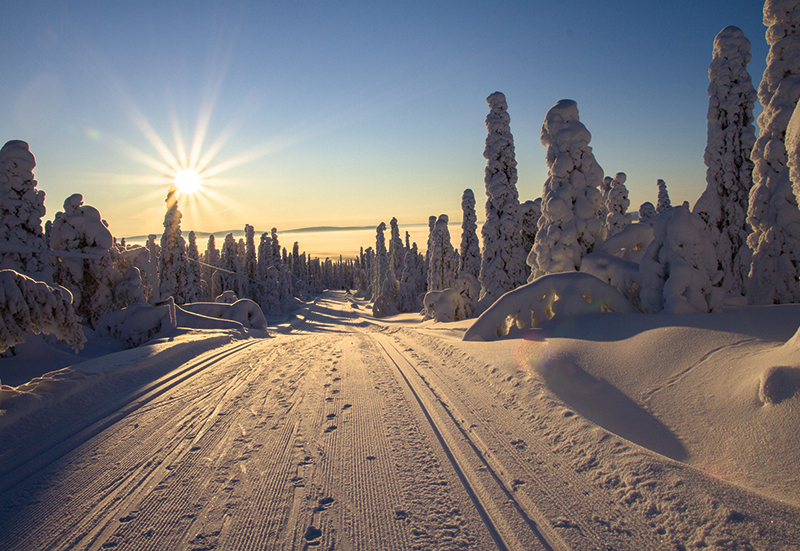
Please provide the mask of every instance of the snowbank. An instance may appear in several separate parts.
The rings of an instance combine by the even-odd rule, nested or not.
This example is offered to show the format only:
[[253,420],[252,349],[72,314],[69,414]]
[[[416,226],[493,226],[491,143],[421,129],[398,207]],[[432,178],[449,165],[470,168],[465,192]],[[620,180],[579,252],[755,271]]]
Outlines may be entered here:
[[554,319],[589,313],[614,312],[637,312],[636,308],[619,292],[593,275],[579,272],[564,272],[540,277],[532,282],[505,294],[480,316],[467,331],[463,337],[464,341],[490,341],[506,335],[513,331],[539,327]]

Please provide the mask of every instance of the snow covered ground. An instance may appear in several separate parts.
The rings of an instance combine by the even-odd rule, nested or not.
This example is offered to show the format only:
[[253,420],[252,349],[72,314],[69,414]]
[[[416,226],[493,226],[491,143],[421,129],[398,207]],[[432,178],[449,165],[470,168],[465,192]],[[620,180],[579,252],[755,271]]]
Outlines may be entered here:
[[328,292],[281,326],[270,324],[270,338],[248,338],[239,331],[179,329],[140,348],[118,352],[91,338],[79,364],[39,340],[15,358],[0,359],[0,380],[17,385],[32,375],[43,375],[27,384],[0,389],[0,549],[632,549],[800,549],[800,449],[796,439],[800,416],[800,305],[731,308],[720,314],[652,315],[612,313],[569,317],[494,343],[461,341],[473,319],[444,325],[409,314],[374,320],[365,304],[342,292]]

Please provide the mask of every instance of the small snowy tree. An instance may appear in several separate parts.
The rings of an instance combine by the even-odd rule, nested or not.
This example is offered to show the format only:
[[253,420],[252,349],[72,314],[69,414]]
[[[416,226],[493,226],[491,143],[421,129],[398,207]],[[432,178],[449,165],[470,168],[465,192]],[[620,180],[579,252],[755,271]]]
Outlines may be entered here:
[[468,273],[477,279],[480,275],[481,257],[479,240],[477,234],[477,217],[475,209],[476,201],[472,189],[467,189],[463,192],[462,199],[462,230],[460,248],[458,274]]
[[590,146],[591,134],[580,121],[576,102],[571,100],[561,100],[547,112],[542,129],[541,140],[547,151],[548,178],[544,185],[542,200],[542,210],[538,225],[538,231],[533,249],[536,265],[532,271],[530,280],[552,273],[578,270],[583,256],[590,253],[604,240],[605,207],[598,187],[603,180],[603,171],[596,162]]
[[704,157],[707,168],[706,179],[707,187],[692,211],[704,220],[712,236],[717,258],[724,275],[722,286],[727,292],[742,295],[750,266],[752,253],[746,243],[750,228],[747,222],[748,199],[752,183],[753,164],[750,159],[755,140],[753,121],[753,110],[756,93],[746,66],[751,59],[750,43],[739,28],[730,26],[719,32],[714,41],[713,60],[709,68],[709,98],[707,144]]
[[671,207],[671,203],[666,184],[664,180],[658,178],[657,183],[658,191],[656,209],[656,213],[660,214]]
[[646,312],[657,313],[662,311],[669,313],[713,312],[721,308],[723,296],[718,284],[723,274],[719,271],[711,240],[700,217],[691,213],[684,206],[671,208],[658,217],[654,226],[654,239],[648,246],[640,263],[641,305]]
[[203,290],[202,266],[200,263],[200,257],[196,239],[196,235],[194,231],[189,231],[189,240],[187,250],[187,257],[189,261],[189,275],[188,279],[189,283],[187,291],[187,302],[199,302],[205,300],[205,295]]
[[113,266],[112,255],[113,237],[103,221],[98,210],[93,207],[84,204],[81,194],[73,194],[64,201],[64,211],[56,214],[50,234],[51,248],[60,253],[57,259],[54,277],[55,282],[67,288],[73,294],[75,310],[83,322],[93,328],[98,320],[115,308],[113,293],[114,288],[121,275]]
[[184,304],[189,302],[190,296],[191,276],[185,241],[181,234],[180,226],[182,215],[178,208],[175,187],[170,187],[165,201],[167,209],[164,221],[164,232],[161,238],[161,255],[159,261],[159,271],[160,279],[159,284],[161,300],[172,296],[176,304]]
[[220,294],[229,290],[240,295],[239,278],[240,267],[237,242],[231,233],[226,235],[221,252],[219,266],[214,275],[215,281],[214,289]]
[[764,108],[758,119],[760,133],[752,152],[754,182],[749,197],[748,221],[752,230],[748,238],[748,244],[753,252],[746,295],[750,304],[774,304],[800,302],[800,215],[797,198],[800,182],[795,182],[795,189],[793,193],[787,161],[785,135],[789,121],[800,97],[800,65],[797,61],[800,56],[800,1],[766,0],[764,7],[764,24],[768,26],[766,37],[770,47],[766,66],[758,91],[759,101]]
[[441,214],[438,219],[431,235],[431,247],[427,277],[427,291],[432,291],[445,289],[453,286],[456,277],[457,267],[456,259],[450,237],[448,226],[449,217],[445,214]]
[[41,219],[45,214],[44,200],[45,192],[36,189],[37,184],[32,171],[36,164],[26,141],[13,140],[6,143],[0,150],[0,269],[11,269],[42,281],[52,283],[52,269],[47,257],[47,246],[42,227]]
[[0,353],[23,341],[27,333],[42,334],[51,334],[74,347],[76,352],[82,348],[86,340],[83,331],[73,310],[72,297],[66,289],[52,287],[11,270],[0,270]]
[[606,205],[608,213],[605,221],[606,229],[606,238],[615,235],[624,229],[632,220],[630,215],[626,213],[631,201],[628,198],[628,191],[625,185],[626,179],[626,174],[621,172],[616,174],[609,186],[606,201]]
[[504,293],[526,282],[525,260],[527,253],[523,248],[518,209],[517,173],[513,135],[510,130],[510,120],[505,96],[498,91],[487,97],[490,111],[486,119],[487,137],[485,143],[484,156],[487,160],[484,179],[487,199],[485,209],[485,221],[481,229],[482,246],[482,257],[480,277],[481,291],[477,312],[485,310]]
[[650,202],[646,202],[639,206],[638,215],[639,213],[639,223],[648,225],[652,227],[657,216],[656,210],[654,205]]

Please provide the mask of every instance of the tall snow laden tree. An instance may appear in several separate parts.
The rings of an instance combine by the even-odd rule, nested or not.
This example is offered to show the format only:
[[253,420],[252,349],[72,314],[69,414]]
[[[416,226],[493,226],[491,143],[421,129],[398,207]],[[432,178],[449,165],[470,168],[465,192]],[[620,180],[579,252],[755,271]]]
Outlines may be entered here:
[[770,48],[764,73],[758,89],[759,101],[764,108],[758,119],[760,133],[752,152],[753,168],[753,184],[749,198],[748,221],[752,230],[748,238],[748,244],[753,252],[746,292],[749,304],[774,304],[800,302],[800,213],[797,199],[799,182],[795,182],[794,194],[787,164],[785,137],[788,124],[800,95],[800,0],[766,0],[764,7],[764,23],[767,27],[766,38]]
[[448,225],[449,217],[445,214],[441,214],[436,222],[431,239],[431,247],[427,277],[427,291],[435,291],[453,287],[456,279],[457,263],[449,232]]
[[599,187],[604,177],[602,169],[596,162],[590,146],[591,134],[580,121],[576,102],[572,100],[561,100],[547,112],[542,129],[541,142],[547,148],[546,161],[549,171],[543,190],[541,215],[531,258],[535,263],[532,267],[531,280],[552,273],[579,270],[582,257],[592,252],[604,239],[605,208]]
[[621,172],[616,174],[609,184],[606,196],[606,209],[608,213],[605,220],[606,234],[606,239],[620,232],[632,221],[631,216],[626,213],[631,201],[628,198],[628,190],[625,185],[626,179],[626,174]]
[[219,269],[215,271],[215,283],[214,287],[218,290],[219,294],[229,290],[234,292],[237,296],[241,296],[240,275],[241,267],[239,259],[237,243],[232,233],[226,235],[221,252],[220,258]]
[[478,280],[480,273],[481,260],[479,240],[477,234],[477,217],[475,209],[476,201],[472,189],[467,189],[463,192],[462,199],[462,229],[459,259],[458,274],[469,273]]
[[671,203],[667,188],[666,182],[661,179],[657,179],[657,185],[658,191],[656,209],[656,213],[660,214],[671,207]]
[[400,312],[419,312],[422,307],[422,298],[424,294],[426,285],[425,264],[423,255],[419,254],[416,243],[414,243],[410,248],[406,249],[406,253],[404,261],[404,270],[400,281],[397,299],[397,307]]
[[164,231],[161,238],[161,253],[159,261],[159,272],[160,276],[159,287],[162,300],[172,296],[176,304],[183,304],[189,302],[195,293],[193,289],[199,285],[190,270],[185,241],[181,234],[180,226],[182,215],[178,208],[175,187],[171,187],[166,198],[166,212],[164,222]]
[[720,268],[725,273],[721,286],[728,292],[739,295],[744,294],[744,286],[751,264],[751,251],[746,243],[750,228],[747,222],[749,196],[752,185],[753,164],[750,158],[755,141],[753,111],[756,95],[747,67],[751,58],[749,41],[738,27],[730,26],[721,30],[714,40],[713,59],[709,69],[709,97],[707,143],[704,158],[707,168],[706,177],[707,187],[692,211],[704,220],[711,234]]
[[25,141],[13,140],[6,143],[0,150],[0,269],[11,269],[47,283],[53,283],[52,270],[47,255],[47,246],[41,220],[45,213],[44,201],[46,193],[36,189],[37,183],[33,175],[35,159]]
[[73,194],[65,200],[63,205],[64,211],[56,213],[50,234],[50,245],[53,251],[59,252],[55,266],[54,281],[70,290],[73,295],[75,311],[83,323],[94,329],[98,320],[114,309],[113,289],[121,274],[114,268],[112,257],[113,238],[97,209],[83,204],[83,197],[79,194]]
[[401,238],[397,219],[393,217],[390,222],[390,239],[388,255],[389,253],[389,268],[395,275],[398,280],[399,280],[402,274],[405,252],[402,239]]
[[523,248],[518,209],[519,203],[514,142],[510,129],[510,120],[505,96],[498,91],[486,97],[490,110],[486,118],[487,137],[485,143],[484,156],[487,160],[484,179],[486,192],[485,221],[481,230],[482,246],[482,256],[480,276],[481,291],[477,309],[478,314],[486,309],[503,294],[525,283],[526,279],[525,261],[527,252]]
[[385,243],[385,238],[384,233],[386,229],[386,224],[382,221],[376,229],[376,254],[372,279],[372,300],[378,299],[382,291],[384,282],[386,279],[389,266],[388,254]]

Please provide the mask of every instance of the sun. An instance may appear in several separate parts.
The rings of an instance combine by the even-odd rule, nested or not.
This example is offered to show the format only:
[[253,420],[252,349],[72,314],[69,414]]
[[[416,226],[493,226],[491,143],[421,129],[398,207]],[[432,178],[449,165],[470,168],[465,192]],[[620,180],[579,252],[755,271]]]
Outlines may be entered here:
[[198,172],[192,169],[185,169],[178,171],[174,178],[174,184],[178,192],[184,195],[192,195],[200,191],[201,187],[201,177]]

